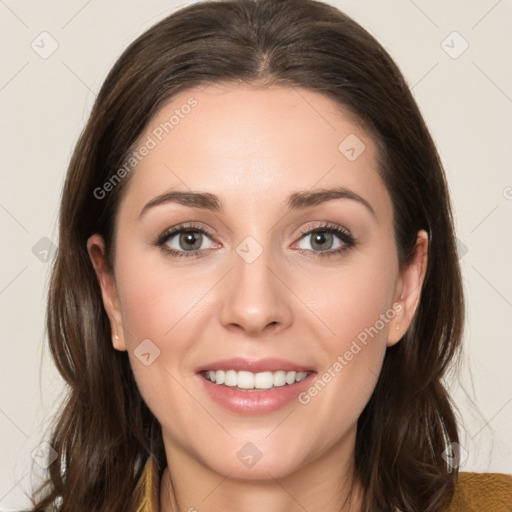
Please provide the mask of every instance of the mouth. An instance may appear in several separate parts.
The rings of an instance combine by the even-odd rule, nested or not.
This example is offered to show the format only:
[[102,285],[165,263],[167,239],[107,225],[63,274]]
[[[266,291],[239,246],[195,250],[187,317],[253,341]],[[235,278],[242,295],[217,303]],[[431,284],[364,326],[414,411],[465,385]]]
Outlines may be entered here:
[[210,382],[219,386],[229,387],[241,391],[266,391],[279,388],[285,386],[291,386],[306,379],[313,372],[301,371],[287,371],[283,370],[273,371],[265,371],[256,373],[244,370],[238,371],[230,369],[224,370],[207,370],[200,373],[203,378]]
[[233,358],[206,364],[196,369],[196,373],[202,384],[207,396],[222,407],[239,414],[264,414],[279,410],[294,402],[299,394],[310,386],[317,372],[313,368],[280,359],[269,358],[258,360],[248,360],[244,358]]

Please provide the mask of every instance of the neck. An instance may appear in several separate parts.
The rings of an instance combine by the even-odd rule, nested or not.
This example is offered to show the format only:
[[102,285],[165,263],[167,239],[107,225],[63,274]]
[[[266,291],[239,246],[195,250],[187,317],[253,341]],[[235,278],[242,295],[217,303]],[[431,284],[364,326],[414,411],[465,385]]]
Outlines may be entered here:
[[354,476],[353,446],[348,457],[343,452],[347,444],[329,451],[285,477],[277,478],[272,477],[271,470],[267,471],[268,478],[257,480],[234,478],[230,474],[222,475],[201,464],[184,452],[167,454],[168,467],[164,470],[160,488],[160,512],[212,512],[218,510],[244,512],[259,512],[263,509],[267,512],[352,512],[361,512],[363,491],[359,481]]

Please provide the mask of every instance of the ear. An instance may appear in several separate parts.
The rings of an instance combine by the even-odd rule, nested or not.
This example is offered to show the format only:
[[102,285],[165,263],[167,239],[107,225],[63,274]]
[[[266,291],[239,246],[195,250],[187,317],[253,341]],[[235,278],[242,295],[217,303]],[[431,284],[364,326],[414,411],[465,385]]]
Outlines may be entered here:
[[428,249],[429,237],[424,229],[418,232],[413,259],[400,273],[395,290],[394,304],[400,305],[400,307],[394,307],[397,312],[390,326],[388,336],[387,347],[391,346],[397,343],[404,335],[413,320],[416,311],[419,305],[423,284],[427,269],[428,261]]
[[125,351],[126,347],[122,323],[122,316],[117,293],[115,280],[113,274],[108,268],[106,263],[105,246],[104,240],[102,236],[98,234],[94,234],[87,240],[87,249],[99,282],[104,306],[110,321],[112,333],[112,341],[114,348],[121,351]]

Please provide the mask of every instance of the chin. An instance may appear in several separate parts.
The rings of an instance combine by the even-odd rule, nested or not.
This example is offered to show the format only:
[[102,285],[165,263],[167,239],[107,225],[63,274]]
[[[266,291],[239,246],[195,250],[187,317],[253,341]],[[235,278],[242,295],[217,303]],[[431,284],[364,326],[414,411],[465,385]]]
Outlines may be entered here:
[[282,436],[276,443],[262,437],[252,436],[253,442],[249,441],[247,437],[242,439],[236,438],[226,445],[218,444],[214,454],[203,449],[201,459],[203,464],[220,475],[229,475],[229,479],[248,480],[268,480],[274,478],[282,478],[292,474],[304,466],[310,458],[305,450],[306,439],[294,440],[289,437],[289,441],[283,442]]
[[229,479],[244,481],[265,481],[284,478],[292,474],[300,468],[303,464],[296,460],[290,460],[287,458],[280,460],[264,460],[263,455],[255,464],[250,467],[246,466],[238,460],[225,461],[212,465],[211,469],[222,475],[229,475]]

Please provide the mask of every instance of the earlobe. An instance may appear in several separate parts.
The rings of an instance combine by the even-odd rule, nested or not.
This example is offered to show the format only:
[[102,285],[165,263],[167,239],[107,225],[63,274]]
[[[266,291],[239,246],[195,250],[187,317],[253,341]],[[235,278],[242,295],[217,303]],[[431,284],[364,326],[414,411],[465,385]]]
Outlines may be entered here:
[[87,249],[98,280],[101,291],[103,304],[110,321],[112,333],[112,341],[114,348],[121,351],[125,351],[126,349],[122,324],[122,317],[114,277],[106,262],[105,245],[103,237],[98,234],[93,234],[87,241]]
[[397,286],[395,290],[395,297],[401,296],[399,300],[395,300],[395,304],[399,305],[395,310],[399,309],[394,319],[394,325],[389,328],[387,346],[392,346],[401,340],[410,325],[419,306],[421,295],[428,264],[428,249],[429,237],[424,229],[418,232],[414,255],[410,263],[403,269],[397,282]]

